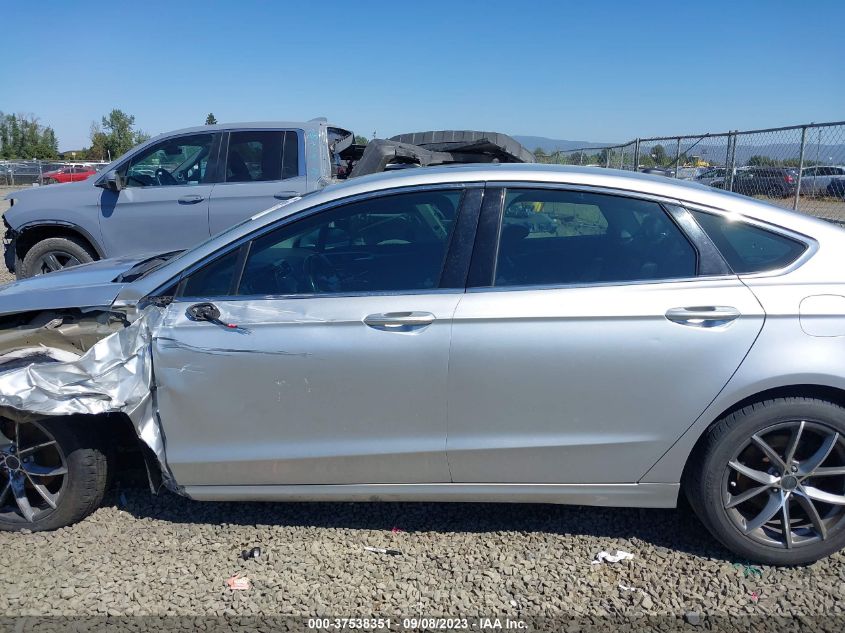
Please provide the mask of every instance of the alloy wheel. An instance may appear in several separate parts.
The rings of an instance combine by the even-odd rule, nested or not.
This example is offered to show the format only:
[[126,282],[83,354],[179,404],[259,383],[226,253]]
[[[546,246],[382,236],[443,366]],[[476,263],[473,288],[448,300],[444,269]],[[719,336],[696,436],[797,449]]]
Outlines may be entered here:
[[56,509],[66,486],[68,469],[64,453],[53,436],[38,423],[20,423],[2,419],[0,423],[0,519],[33,523],[46,514]]
[[58,251],[49,251],[37,259],[34,264],[35,275],[45,274],[57,271],[67,267],[74,266],[81,264],[78,258],[69,253]]
[[732,523],[746,536],[764,545],[789,549],[828,540],[845,529],[845,438],[827,425],[805,420],[793,420],[772,425],[752,435],[734,454],[725,471],[722,482],[723,506]]

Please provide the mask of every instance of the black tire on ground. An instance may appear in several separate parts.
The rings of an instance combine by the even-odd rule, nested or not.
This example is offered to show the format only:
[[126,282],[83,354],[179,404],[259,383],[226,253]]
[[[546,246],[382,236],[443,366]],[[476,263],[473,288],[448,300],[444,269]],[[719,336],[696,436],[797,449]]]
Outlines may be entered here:
[[[744,558],[765,564],[780,565],[804,565],[825,557],[845,547],[845,521],[840,519],[829,527],[826,539],[788,548],[781,546],[764,544],[744,534],[731,519],[725,505],[730,479],[725,476],[729,461],[735,458],[737,451],[756,434],[761,437],[774,426],[798,420],[802,424],[814,424],[832,434],[838,432],[841,439],[845,434],[845,407],[821,399],[805,397],[789,397],[769,400],[749,405],[719,420],[709,431],[688,465],[683,484],[686,495],[695,512],[703,524],[724,546]],[[840,444],[834,457],[841,461],[844,452]],[[793,513],[791,520],[797,519]]]
[[71,236],[48,238],[35,243],[26,253],[16,271],[17,279],[23,279],[43,273],[42,266],[43,258],[51,253],[57,256],[59,261],[65,261],[72,258],[81,264],[93,261],[97,258],[89,246],[81,239]]
[[[108,485],[110,456],[108,448],[103,439],[104,435],[97,420],[89,418],[52,418],[36,422],[53,437],[64,454],[67,470],[64,483],[54,509],[47,509],[36,516],[34,521],[27,521],[23,516],[6,513],[0,514],[0,530],[11,531],[26,529],[33,531],[48,531],[71,525],[81,520],[98,508],[102,501]],[[0,476],[5,486],[8,477]],[[15,505],[13,499],[5,505]]]

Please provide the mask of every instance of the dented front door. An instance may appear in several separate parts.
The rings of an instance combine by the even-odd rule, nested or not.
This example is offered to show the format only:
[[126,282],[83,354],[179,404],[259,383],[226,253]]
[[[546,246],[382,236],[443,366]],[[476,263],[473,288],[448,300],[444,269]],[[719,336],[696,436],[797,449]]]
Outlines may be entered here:
[[167,460],[180,485],[243,485],[449,482],[446,454],[446,387],[451,319],[461,294],[435,292],[422,294],[213,301],[220,314],[219,322],[193,321],[185,315],[193,301],[176,301],[167,308],[166,318],[153,343],[157,402],[166,439]]

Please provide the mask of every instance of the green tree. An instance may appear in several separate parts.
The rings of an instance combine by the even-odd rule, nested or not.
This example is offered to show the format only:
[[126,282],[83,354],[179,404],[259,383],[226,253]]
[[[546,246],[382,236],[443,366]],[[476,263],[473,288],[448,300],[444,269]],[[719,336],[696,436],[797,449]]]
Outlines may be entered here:
[[368,143],[368,139],[366,137],[358,135],[354,135],[354,144],[359,145],[365,145]]
[[12,158],[27,159],[43,159],[56,158],[58,154],[58,144],[54,130],[48,126],[42,126],[34,115],[28,114],[6,114],[0,113],[0,158],[8,159]]
[[769,157],[760,155],[753,155],[748,159],[747,164],[749,166],[773,166],[777,165],[778,161]]
[[665,148],[661,144],[657,144],[651,148],[650,156],[656,165],[665,165],[667,161],[667,153]]
[[100,124],[92,123],[90,135],[92,146],[87,152],[89,158],[96,158],[102,160],[113,160],[122,155],[136,145],[150,139],[149,135],[142,131],[134,129],[135,117],[118,109],[114,109],[106,116],[102,117]]
[[205,123],[205,125],[216,125],[218,122],[216,118],[213,113],[209,113],[206,118]]

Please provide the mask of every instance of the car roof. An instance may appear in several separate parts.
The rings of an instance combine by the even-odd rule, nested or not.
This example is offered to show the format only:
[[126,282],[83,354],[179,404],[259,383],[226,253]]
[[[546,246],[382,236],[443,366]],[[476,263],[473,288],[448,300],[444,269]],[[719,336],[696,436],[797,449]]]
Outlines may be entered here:
[[155,138],[193,133],[233,130],[266,129],[301,129],[305,130],[316,129],[322,126],[331,127],[338,127],[331,125],[326,119],[320,118],[307,121],[263,121],[220,123],[211,125],[204,125],[191,127],[170,131],[157,135]]

